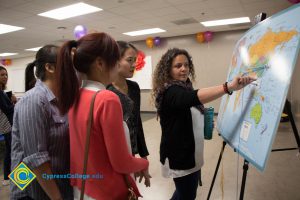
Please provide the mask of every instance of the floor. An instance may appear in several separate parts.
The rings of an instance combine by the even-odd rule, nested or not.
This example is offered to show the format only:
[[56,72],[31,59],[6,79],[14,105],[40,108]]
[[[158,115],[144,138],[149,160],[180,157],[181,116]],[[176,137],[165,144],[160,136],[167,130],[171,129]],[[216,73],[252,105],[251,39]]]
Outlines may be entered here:
[[[244,195],[244,200],[300,200],[300,157],[295,149],[291,151],[272,152],[268,161],[265,171],[262,173],[255,169],[253,166],[249,165]],[[142,183],[138,185],[144,197],[143,200],[168,200],[174,191],[173,183],[171,179],[166,179],[161,177],[159,158],[160,127],[155,114],[147,114],[142,114],[143,124],[147,144],[151,155],[149,156],[150,166],[150,172],[152,176],[150,188],[146,188]],[[243,169],[243,158],[233,151],[233,149],[227,145],[224,152],[223,157],[210,199],[215,200],[230,200],[239,199],[239,195]],[[197,200],[203,199],[207,199],[208,193],[222,146],[222,138],[214,131],[213,140],[205,140],[205,163],[202,169],[202,178],[203,186],[198,189]],[[297,147],[296,142],[289,122],[280,124],[273,148],[282,148]],[[0,200],[4,200],[9,199],[8,187],[0,186]],[[3,174],[1,162],[0,179],[2,179]],[[300,131],[300,122],[297,126]]]

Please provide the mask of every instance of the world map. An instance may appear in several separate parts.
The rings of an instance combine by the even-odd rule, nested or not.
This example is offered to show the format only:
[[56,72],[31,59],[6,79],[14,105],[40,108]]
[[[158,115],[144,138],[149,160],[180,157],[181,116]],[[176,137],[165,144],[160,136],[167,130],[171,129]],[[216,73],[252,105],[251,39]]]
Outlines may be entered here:
[[225,95],[222,99],[218,114],[217,125],[217,129],[225,141],[247,160],[261,171],[265,169],[267,160],[270,153],[280,120],[281,115],[288,91],[294,67],[298,57],[300,36],[300,5],[296,5],[287,9],[272,16],[256,25],[246,32],[242,38],[238,41],[234,49],[228,73],[227,80],[229,83],[235,76],[245,76],[247,75],[257,77],[257,80],[243,89],[235,92],[231,95]]

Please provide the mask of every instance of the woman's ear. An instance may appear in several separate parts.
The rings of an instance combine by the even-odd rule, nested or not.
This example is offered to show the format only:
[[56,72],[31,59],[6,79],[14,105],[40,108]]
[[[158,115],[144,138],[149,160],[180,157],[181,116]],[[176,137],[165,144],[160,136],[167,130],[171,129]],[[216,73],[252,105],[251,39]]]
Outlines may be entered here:
[[103,72],[105,69],[104,61],[100,58],[98,58],[100,57],[96,58],[96,67],[101,71],[99,72]]
[[55,71],[55,65],[54,64],[46,63],[45,66],[46,71],[53,74]]

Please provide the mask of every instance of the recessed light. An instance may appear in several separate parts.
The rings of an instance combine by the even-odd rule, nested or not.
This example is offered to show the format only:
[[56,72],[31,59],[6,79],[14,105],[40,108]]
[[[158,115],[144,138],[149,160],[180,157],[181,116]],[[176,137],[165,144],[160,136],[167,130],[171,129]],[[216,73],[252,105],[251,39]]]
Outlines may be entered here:
[[11,32],[18,31],[24,29],[24,27],[20,27],[9,25],[4,24],[0,24],[0,34],[3,34]]
[[0,57],[5,57],[19,54],[17,53],[0,53]]
[[201,24],[207,27],[214,26],[226,25],[233,24],[245,23],[250,22],[250,21],[249,17],[242,17],[240,18],[233,18],[229,19],[215,20],[211,21],[201,22]]
[[159,28],[153,28],[151,29],[147,29],[135,31],[123,33],[123,34],[131,36],[137,36],[151,34],[156,33],[165,32],[167,31]]
[[27,51],[37,51],[41,48],[43,47],[37,47],[33,48],[25,49]]
[[78,3],[63,7],[52,10],[43,13],[37,14],[40,16],[47,17],[59,20],[61,20],[78,16],[96,12],[103,10],[103,9],[84,3],[80,2],[81,3]]

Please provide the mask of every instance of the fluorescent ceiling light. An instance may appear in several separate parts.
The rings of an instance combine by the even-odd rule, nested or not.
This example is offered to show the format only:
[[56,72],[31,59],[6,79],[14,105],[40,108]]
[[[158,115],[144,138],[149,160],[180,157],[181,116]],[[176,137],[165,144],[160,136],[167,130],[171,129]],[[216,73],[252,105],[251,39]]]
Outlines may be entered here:
[[135,31],[123,33],[123,34],[131,36],[135,36],[144,35],[156,33],[165,32],[167,31],[159,28],[153,28],[151,29],[147,29]]
[[27,51],[37,51],[41,48],[43,47],[37,47],[33,48],[25,49]]
[[97,12],[102,10],[102,9],[97,7],[86,4],[81,2],[82,3],[78,3],[67,6],[52,10],[43,13],[37,14],[40,16],[47,17],[59,20],[61,20],[73,17],[87,14]]
[[0,24],[0,34],[3,34],[16,31],[24,29],[24,27],[20,27],[9,25],[4,24]]
[[19,53],[0,53],[0,57],[4,57],[8,56],[17,55]]
[[201,24],[207,27],[214,26],[226,25],[230,24],[234,24],[245,23],[250,22],[250,21],[249,17],[240,17],[242,18],[237,18],[227,19],[217,20],[211,21],[201,22]]

